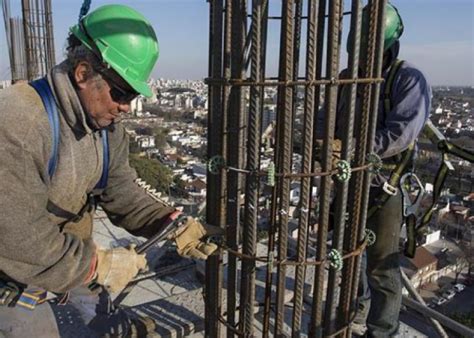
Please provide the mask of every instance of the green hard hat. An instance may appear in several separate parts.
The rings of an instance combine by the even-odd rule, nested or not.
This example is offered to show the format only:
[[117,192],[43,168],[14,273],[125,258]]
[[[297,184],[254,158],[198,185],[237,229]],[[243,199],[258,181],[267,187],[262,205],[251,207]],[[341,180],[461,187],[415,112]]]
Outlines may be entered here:
[[147,82],[159,55],[158,41],[153,28],[145,17],[133,9],[123,5],[106,5],[98,8],[82,18],[80,23],[70,28],[70,32],[76,36],[83,44],[93,51],[100,53],[102,60],[114,70],[137,92],[148,97],[152,97],[152,92]]
[[[385,19],[384,36],[384,51],[388,50],[396,41],[398,41],[402,34],[404,29],[403,23],[398,11],[392,4],[388,3],[386,7]],[[362,17],[361,40],[361,45],[367,44],[367,36],[369,16],[369,11],[368,6],[364,6]],[[349,35],[347,42],[347,50],[348,52],[352,43],[353,36],[353,32],[350,30]]]

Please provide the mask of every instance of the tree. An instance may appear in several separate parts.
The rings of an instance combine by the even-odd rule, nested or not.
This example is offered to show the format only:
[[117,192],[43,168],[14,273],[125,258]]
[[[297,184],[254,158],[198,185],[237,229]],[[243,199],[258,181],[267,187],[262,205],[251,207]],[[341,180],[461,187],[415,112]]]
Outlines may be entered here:
[[172,180],[172,173],[170,169],[158,161],[154,159],[143,158],[136,154],[130,154],[129,161],[130,159],[130,165],[136,170],[139,177],[144,180],[154,188],[158,191],[168,193]]

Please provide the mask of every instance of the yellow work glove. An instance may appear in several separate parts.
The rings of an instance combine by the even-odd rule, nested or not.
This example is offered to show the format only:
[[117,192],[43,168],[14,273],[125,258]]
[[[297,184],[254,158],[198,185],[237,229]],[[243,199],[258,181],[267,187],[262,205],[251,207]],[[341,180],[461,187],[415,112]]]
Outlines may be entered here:
[[132,245],[127,248],[122,247],[111,249],[97,249],[97,270],[96,268],[97,277],[96,282],[106,288],[109,292],[114,293],[118,292],[125,288],[130,281],[137,275],[140,270],[146,270],[147,266],[147,262],[144,254],[137,254],[135,250],[136,245]]
[[175,240],[178,254],[185,257],[205,260],[210,255],[218,249],[217,245],[213,243],[208,243],[205,241],[207,237],[219,235],[220,236],[224,234],[224,230],[218,227],[209,225],[203,225],[198,221],[191,217],[189,217],[185,223],[170,237]]

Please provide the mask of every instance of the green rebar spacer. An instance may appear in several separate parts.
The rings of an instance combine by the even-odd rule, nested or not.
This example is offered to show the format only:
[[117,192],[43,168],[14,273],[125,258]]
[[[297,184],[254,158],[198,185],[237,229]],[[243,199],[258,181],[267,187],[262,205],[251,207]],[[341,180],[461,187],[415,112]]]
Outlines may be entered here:
[[225,167],[226,163],[225,159],[221,156],[217,155],[215,156],[213,156],[208,162],[208,169],[211,174],[219,174],[220,170]]
[[369,172],[373,174],[379,174],[383,166],[383,163],[381,159],[378,155],[374,153],[369,153],[366,158],[368,163],[373,164],[368,169]]
[[334,249],[331,249],[327,257],[330,263],[329,265],[337,271],[341,271],[343,267],[343,259],[341,254],[338,250]]
[[275,186],[275,166],[273,162],[270,162],[267,169],[267,185],[272,187]]
[[365,235],[367,242],[367,246],[370,246],[374,244],[376,240],[376,236],[375,232],[369,229],[365,229]]
[[350,163],[344,160],[339,160],[337,163],[336,167],[338,171],[335,175],[336,179],[341,182],[346,182],[350,179],[351,175],[351,168]]

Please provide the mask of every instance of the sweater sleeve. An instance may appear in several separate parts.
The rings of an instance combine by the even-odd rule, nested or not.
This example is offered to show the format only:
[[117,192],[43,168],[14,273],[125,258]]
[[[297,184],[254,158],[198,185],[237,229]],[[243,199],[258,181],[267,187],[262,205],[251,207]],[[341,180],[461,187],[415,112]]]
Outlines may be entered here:
[[107,186],[101,197],[101,205],[109,217],[112,223],[127,230],[133,235],[149,237],[155,234],[161,229],[168,217],[175,209],[157,201],[151,197],[140,187],[136,184],[137,175],[134,169],[130,167],[128,158],[129,154],[129,141],[124,126],[118,123],[113,131],[109,131],[110,158],[109,175]]
[[382,158],[390,157],[407,149],[409,145],[415,141],[429,116],[431,101],[431,89],[422,73],[414,68],[410,67],[400,69],[398,78],[392,90],[392,110],[385,113],[385,117],[382,128],[378,128],[375,136],[374,151]]
[[[34,113],[39,109],[30,104],[28,109],[18,102],[18,96],[7,97],[8,94],[2,94],[0,101],[3,110],[0,119],[0,164],[0,232],[0,271],[20,283],[40,287],[53,292],[65,292],[82,284],[87,276],[95,250],[95,246],[91,239],[84,241],[73,235],[60,232],[58,227],[49,216],[47,210],[49,177],[47,167],[51,147],[50,132],[45,112]],[[25,110],[24,115],[21,110]]]

